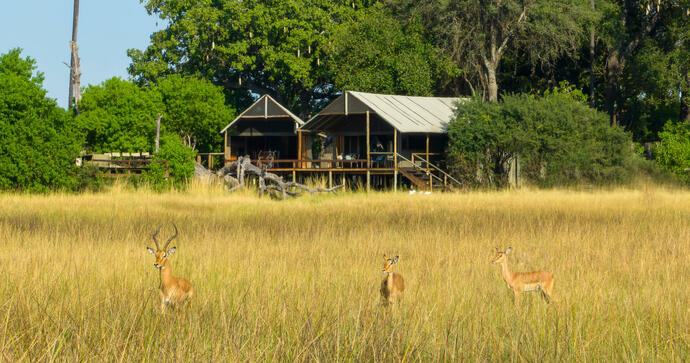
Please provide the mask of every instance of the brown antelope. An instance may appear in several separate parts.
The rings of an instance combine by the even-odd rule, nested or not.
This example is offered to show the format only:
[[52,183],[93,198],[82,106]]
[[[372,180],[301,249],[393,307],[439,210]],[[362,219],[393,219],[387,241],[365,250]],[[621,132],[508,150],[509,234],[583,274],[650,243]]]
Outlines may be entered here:
[[392,265],[398,262],[399,256],[395,256],[394,258],[388,258],[384,255],[384,260],[385,260],[382,273],[387,275],[382,281],[380,290],[382,298],[385,303],[392,303],[396,298],[400,299],[404,290],[404,282],[403,277],[399,274],[392,272]]
[[175,251],[177,247],[167,248],[171,241],[177,237],[178,233],[177,227],[173,224],[175,230],[175,234],[169,238],[162,249],[160,247],[156,237],[160,231],[160,226],[153,236],[156,247],[155,251],[151,248],[147,246],[147,250],[156,257],[156,261],[154,267],[160,269],[160,287],[159,294],[161,301],[161,312],[165,313],[166,304],[174,307],[182,303],[188,302],[193,297],[193,290],[189,281],[183,278],[174,277],[169,259]]
[[512,251],[510,247],[503,252],[499,251],[496,247],[496,254],[491,263],[494,264],[500,264],[502,269],[502,275],[509,288],[513,290],[515,306],[518,307],[519,294],[523,292],[536,291],[540,291],[547,302],[553,300],[552,295],[552,290],[554,278],[550,272],[541,270],[529,272],[511,272],[508,267],[506,255]]

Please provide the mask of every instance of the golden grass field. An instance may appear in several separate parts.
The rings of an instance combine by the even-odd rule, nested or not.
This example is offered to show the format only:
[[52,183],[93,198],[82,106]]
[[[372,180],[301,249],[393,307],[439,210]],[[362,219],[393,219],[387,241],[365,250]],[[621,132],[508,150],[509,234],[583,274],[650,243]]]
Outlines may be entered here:
[[[260,199],[250,192],[229,195],[214,189],[159,194],[115,188],[102,194],[33,196],[0,195],[0,360],[12,361],[382,361],[690,361],[690,192],[645,187],[638,190],[580,191],[518,191],[420,195],[384,193],[306,196],[286,201]],[[150,236],[160,224],[163,236],[171,234],[173,221],[181,232],[173,243],[178,249],[171,261],[174,274],[191,280],[196,294],[188,308],[160,315],[157,290],[160,277],[145,246],[154,246]],[[513,271],[545,269],[554,273],[556,303],[547,305],[536,292],[523,295],[518,310],[497,266],[489,263],[495,247],[514,249],[508,260]],[[393,270],[405,276],[406,291],[401,304],[390,307],[380,306],[379,290],[384,253],[401,255]]]

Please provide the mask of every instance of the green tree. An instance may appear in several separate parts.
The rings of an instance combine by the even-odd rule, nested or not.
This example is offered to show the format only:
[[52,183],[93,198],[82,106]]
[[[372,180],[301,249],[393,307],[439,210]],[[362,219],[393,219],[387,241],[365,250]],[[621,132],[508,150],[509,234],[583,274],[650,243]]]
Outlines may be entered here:
[[44,192],[53,189],[70,189],[74,183],[73,177],[76,170],[74,162],[79,153],[82,141],[81,136],[77,133],[71,117],[62,109],[58,107],[55,100],[47,97],[43,85],[43,74],[36,71],[35,61],[29,57],[21,58],[21,49],[14,49],[0,56],[0,190],[20,190]]
[[164,107],[162,122],[166,130],[177,133],[181,137],[185,144],[202,152],[218,152],[222,151],[223,138],[219,131],[234,118],[235,110],[225,105],[225,97],[221,88],[213,85],[208,81],[192,77],[184,77],[180,75],[170,75],[160,80],[152,90],[159,93]]
[[427,41],[420,22],[411,22],[404,27],[381,3],[353,14],[352,18],[334,27],[328,62],[336,89],[393,94],[432,96],[442,83],[456,73],[456,68],[450,59],[444,56]]
[[665,1],[661,2],[644,1],[628,2],[611,1],[604,10],[608,16],[602,23],[603,30],[601,39],[603,54],[602,82],[606,85],[600,102],[609,114],[612,123],[623,125],[635,135],[635,139],[641,141],[652,141],[658,139],[658,133],[668,121],[684,120],[688,117],[685,111],[690,90],[690,85],[687,73],[690,62],[690,44],[687,39],[690,34],[690,2]]
[[[131,82],[116,77],[105,81],[100,85],[90,86],[85,89],[79,106],[80,114],[76,117],[76,121],[80,128],[85,133],[88,149],[92,152],[113,152],[118,151],[129,152],[152,151],[155,137],[155,121],[158,114],[164,112],[164,106],[160,93],[149,89],[144,89]],[[164,125],[161,130],[166,130]]]
[[527,62],[535,65],[550,66],[564,54],[574,54],[584,37],[584,25],[593,18],[589,3],[584,0],[565,0],[561,1],[541,0],[476,1],[472,0],[445,1],[437,0],[397,0],[397,7],[415,16],[424,18],[428,27],[432,27],[438,35],[436,39],[457,62],[464,71],[463,77],[473,90],[480,90],[488,101],[496,101],[498,97],[499,83],[497,72],[505,55],[512,51],[525,53]]
[[[132,63],[128,70],[140,84],[150,83],[167,74],[176,73],[200,76],[222,86],[235,98],[246,98],[250,91],[255,94],[269,94],[304,117],[310,112],[313,104],[331,95],[333,91],[331,85],[325,77],[324,46],[328,41],[331,26],[339,21],[340,17],[353,10],[351,6],[329,0],[219,1],[192,2],[179,0],[147,0],[145,4],[146,9],[169,23],[168,27],[151,35],[151,45],[145,50],[128,50]],[[367,1],[354,1],[353,6],[367,5]]]

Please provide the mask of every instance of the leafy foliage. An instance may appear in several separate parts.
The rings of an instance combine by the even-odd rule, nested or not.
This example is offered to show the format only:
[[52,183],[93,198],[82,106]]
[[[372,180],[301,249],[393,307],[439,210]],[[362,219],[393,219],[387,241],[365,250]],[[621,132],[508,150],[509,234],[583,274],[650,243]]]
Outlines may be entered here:
[[354,13],[353,18],[335,27],[328,60],[336,89],[379,93],[429,96],[434,94],[438,84],[458,70],[448,57],[444,56],[426,40],[420,22],[414,22],[404,27],[381,3],[370,8]]
[[222,128],[234,116],[234,111],[224,104],[225,100],[222,90],[205,80],[177,75],[172,75],[162,79],[156,84],[150,87],[140,87],[131,82],[114,77],[97,86],[90,86],[85,90],[80,107],[81,112],[77,117],[78,123],[86,134],[89,147],[95,152],[118,151],[152,151],[155,135],[155,121],[158,114],[162,114],[161,125],[161,132],[176,133],[187,139],[187,144],[195,147],[204,152],[216,152],[222,148],[222,137],[219,133]]
[[626,182],[633,176],[635,155],[630,136],[619,127],[609,126],[606,115],[585,105],[586,98],[581,92],[565,87],[555,89],[539,97],[528,95],[507,95],[500,103],[484,103],[476,99],[460,106],[455,120],[449,125],[449,162],[453,170],[471,185],[488,185],[501,186],[507,183],[507,162],[518,156],[522,171],[522,177],[528,182],[536,185],[547,186],[589,183],[598,184]]
[[105,81],[100,85],[86,87],[79,106],[81,112],[76,118],[77,123],[84,132],[89,151],[94,152],[113,152],[118,151],[129,152],[152,151],[155,135],[155,121],[158,114],[163,112],[164,108],[161,95],[155,91],[141,88],[131,82],[116,77]]
[[259,94],[270,93],[280,102],[303,115],[309,111],[312,103],[327,96],[331,91],[324,77],[325,68],[322,64],[324,57],[323,45],[327,43],[329,27],[345,12],[353,11],[350,7],[330,0],[305,0],[193,2],[178,0],[149,0],[145,2],[147,10],[169,21],[169,27],[152,35],[152,44],[145,50],[128,50],[132,63],[128,71],[141,83],[151,83],[167,74],[176,73],[201,76],[223,86],[229,93],[241,97],[249,91]]
[[47,97],[43,85],[43,75],[36,71],[35,61],[29,57],[21,58],[21,49],[14,49],[0,56],[0,190],[18,190],[44,192],[53,189],[71,189],[74,185],[73,177],[76,170],[74,162],[79,153],[82,141],[81,135],[76,132],[72,119],[63,109],[59,108],[54,100]]
[[[174,186],[178,188],[184,188],[188,180],[193,176],[194,170],[194,159],[196,152],[184,144],[179,136],[174,134],[165,134],[161,136],[159,152],[154,155],[153,161],[144,175],[144,180],[155,190],[162,191],[170,188]],[[165,180],[165,160],[169,169],[169,179]]]
[[234,117],[235,111],[231,108],[225,105],[225,97],[221,88],[215,86],[208,81],[192,77],[185,77],[178,75],[172,75],[166,77],[158,82],[152,91],[159,93],[164,107],[163,117],[161,122],[168,131],[177,133],[182,137],[188,146],[193,146],[201,152],[221,152],[223,138],[219,131]]
[[684,123],[667,123],[660,135],[661,143],[656,149],[657,161],[662,169],[670,171],[686,184],[690,184],[690,124]]

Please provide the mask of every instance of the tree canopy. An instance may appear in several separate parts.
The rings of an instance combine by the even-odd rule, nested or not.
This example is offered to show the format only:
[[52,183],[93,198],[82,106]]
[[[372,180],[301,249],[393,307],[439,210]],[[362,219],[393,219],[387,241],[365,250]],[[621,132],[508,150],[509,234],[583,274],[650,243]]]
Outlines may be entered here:
[[664,124],[670,120],[689,120],[690,83],[687,39],[689,34],[690,0],[524,0],[493,1],[401,0],[314,1],[310,0],[256,0],[191,2],[179,0],[148,0],[143,3],[149,12],[168,22],[168,28],[152,34],[151,43],[146,49],[128,51],[132,61],[129,71],[139,84],[153,84],[169,74],[197,76],[223,88],[228,103],[237,109],[245,107],[258,95],[268,93],[304,118],[345,90],[422,95],[476,95],[486,100],[496,100],[504,94],[519,93],[539,94],[565,81],[586,93],[590,105],[609,114],[610,122],[624,126],[637,141],[656,140]]
[[377,93],[433,96],[446,80],[459,70],[446,55],[427,42],[421,22],[415,21],[405,25],[395,19],[383,4],[379,3],[372,7],[353,14],[353,18],[334,27],[333,38],[328,53],[328,64],[335,88],[339,90],[352,90]]

